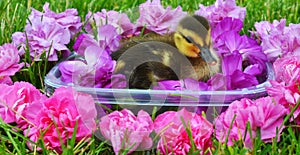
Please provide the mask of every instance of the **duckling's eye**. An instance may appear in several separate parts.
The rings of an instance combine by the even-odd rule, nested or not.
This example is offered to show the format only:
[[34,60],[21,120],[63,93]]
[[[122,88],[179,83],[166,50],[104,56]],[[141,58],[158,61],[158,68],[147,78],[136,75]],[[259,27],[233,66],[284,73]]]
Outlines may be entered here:
[[188,43],[193,43],[192,39],[189,37],[183,36]]

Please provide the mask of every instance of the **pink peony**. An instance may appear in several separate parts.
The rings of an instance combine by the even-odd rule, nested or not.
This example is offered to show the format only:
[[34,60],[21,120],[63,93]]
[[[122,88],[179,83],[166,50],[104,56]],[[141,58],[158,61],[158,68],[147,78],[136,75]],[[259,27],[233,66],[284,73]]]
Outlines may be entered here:
[[[276,137],[276,130],[280,127],[287,112],[283,106],[279,104],[274,103],[271,97],[264,97],[266,98],[261,98],[254,101],[244,98],[239,101],[235,101],[230,104],[229,108],[215,119],[216,137],[220,142],[225,142],[226,136],[228,136],[228,141],[227,145],[232,146],[234,141],[241,140],[245,137],[245,133],[247,124],[249,121],[251,130],[247,130],[245,142],[246,146],[252,148],[252,139],[251,140],[249,132],[253,132],[252,133],[253,138],[255,138],[257,130],[260,129],[261,135],[260,139],[266,142],[270,142],[274,138]],[[229,135],[227,135],[231,123],[234,117],[235,114],[236,117],[230,130]],[[282,128],[279,131],[281,134]]]
[[163,154],[176,154],[174,155],[188,154],[192,145],[186,131],[187,130],[182,123],[181,117],[188,126],[192,133],[193,140],[197,149],[202,151],[202,155],[212,145],[211,136],[213,132],[213,125],[208,121],[200,115],[190,112],[184,109],[177,112],[173,111],[168,111],[164,113],[157,116],[154,122],[154,129],[156,133],[160,135],[161,138],[158,143],[158,150]]
[[34,124],[30,128],[25,130],[24,134],[29,136],[32,141],[37,142],[39,138],[43,138],[43,140],[47,147],[55,150],[61,152],[60,138],[66,146],[67,140],[70,140],[75,129],[76,123],[78,123],[76,134],[76,141],[78,142],[84,138],[89,138],[92,134],[96,127],[95,119],[97,114],[94,101],[91,95],[86,94],[77,92],[70,87],[66,88],[65,87],[57,88],[52,96],[41,103],[36,102],[29,106],[27,110],[25,115],[28,120]]
[[275,74],[276,78],[275,76],[277,82],[283,82],[287,85],[289,85],[293,83],[298,79],[300,79],[300,55],[298,56],[292,56],[281,58],[276,60],[273,64]]
[[48,2],[44,4],[43,8],[43,12],[41,12],[32,8],[32,11],[28,18],[29,18],[30,21],[34,19],[35,18],[41,18],[42,16],[45,17],[54,19],[55,21],[65,29],[69,31],[70,35],[73,36],[78,32],[81,30],[82,25],[81,20],[76,9],[68,9],[63,12],[59,13],[56,13],[49,9],[49,4]]
[[8,76],[4,76],[6,77],[1,77],[0,80],[0,84],[3,84],[12,85],[13,83],[12,79]]
[[204,16],[205,17],[209,20],[213,28],[214,26],[221,21],[226,17],[231,17],[239,19],[242,21],[245,19],[246,13],[246,8],[241,7],[237,6],[235,0],[216,0],[215,4],[214,4],[210,6],[205,6],[202,4],[199,5],[200,9],[196,11],[195,10],[195,14]]
[[161,34],[169,33],[175,31],[176,27],[181,19],[187,15],[187,13],[183,11],[181,7],[179,6],[173,10],[169,5],[165,10],[161,4],[160,0],[146,0],[148,1],[144,3],[139,6],[139,9],[140,15],[136,22],[136,26],[141,29],[145,26],[146,26],[147,30],[148,30]]
[[[272,87],[267,87],[267,91],[269,95],[269,96],[273,97],[276,103],[278,103],[282,105],[288,109],[289,113],[295,107],[300,98],[300,92],[299,88],[300,80],[300,56],[298,55],[296,56],[286,56],[282,58],[277,59],[273,64],[274,69],[275,73],[275,80],[270,80]],[[300,123],[300,108],[299,108],[293,113],[293,117],[290,119],[291,121],[295,120]]]
[[112,10],[108,11],[104,9],[102,9],[101,12],[97,12],[93,14],[90,12],[86,15],[86,19],[89,20],[85,26],[85,30],[90,34],[93,34],[93,31],[92,24],[95,24],[96,28],[102,27],[104,25],[111,25],[115,27],[117,31],[117,33],[122,35],[122,37],[126,37],[134,34],[136,30],[135,25],[131,23],[130,19],[128,18],[127,14],[123,13],[120,13]]
[[13,76],[17,72],[23,67],[24,63],[19,63],[20,59],[19,55],[18,54],[18,49],[12,44],[2,44],[4,45],[0,46],[0,83],[12,84],[12,82],[9,77],[9,76]]
[[[137,149],[142,150],[151,148],[152,144],[152,140],[149,136],[153,129],[153,123],[149,114],[144,111],[139,111],[137,117],[130,111],[126,109],[121,110],[123,111],[115,111],[101,118],[101,120],[99,124],[101,132],[105,139],[110,140],[112,144],[115,154],[119,154],[126,149],[131,148],[128,153],[130,153]],[[125,145],[122,147],[122,143]]]
[[[267,93],[268,91],[269,96],[273,97],[275,102],[280,104],[284,106],[288,111],[289,113],[295,107],[300,98],[300,92],[299,87],[300,79],[297,80],[287,86],[284,82],[270,81],[272,86],[267,88]],[[289,120],[291,121],[296,120],[299,124],[300,120],[300,108],[299,108],[293,113],[293,117]]]
[[46,99],[45,95],[41,94],[39,90],[29,83],[25,82],[15,82],[14,85],[10,86],[4,84],[0,84],[0,115],[3,120],[7,123],[11,123],[15,122],[21,127],[25,127],[25,129],[28,125],[27,123],[24,119],[23,121],[24,115],[24,111],[25,113],[29,106],[36,102],[40,105],[42,101]]

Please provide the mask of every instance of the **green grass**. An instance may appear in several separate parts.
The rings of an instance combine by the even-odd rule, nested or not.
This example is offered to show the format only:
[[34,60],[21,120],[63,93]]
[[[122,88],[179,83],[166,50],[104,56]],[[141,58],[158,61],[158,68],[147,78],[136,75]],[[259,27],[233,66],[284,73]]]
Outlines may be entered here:
[[[248,34],[248,30],[253,30],[254,24],[255,22],[264,20],[271,21],[277,19],[286,18],[288,23],[300,23],[300,5],[298,0],[268,0],[264,1],[260,0],[237,0],[237,4],[241,6],[247,7],[247,14],[244,23],[243,33]],[[269,154],[300,154],[300,143],[299,130],[294,128],[293,126],[287,126],[281,136],[281,142],[264,143],[258,138],[254,140],[255,144],[253,150],[249,150],[245,148],[242,142],[238,142],[232,147],[222,146],[216,139],[212,139],[215,147],[213,153],[214,154]],[[29,15],[31,7],[41,11],[46,0],[0,0],[0,45],[11,42],[11,34],[18,31],[23,31],[26,23],[26,17]],[[50,9],[56,12],[61,12],[68,8],[77,8],[79,15],[83,20],[86,14],[90,11],[94,12],[99,11],[104,8],[108,10],[115,10],[125,12],[129,14],[136,12],[138,8],[137,6],[146,0],[67,0],[63,1],[53,0],[47,0],[50,4]],[[0,154],[51,154],[55,153],[44,148],[40,152],[35,149],[31,150],[27,147],[26,143],[28,139],[11,125],[7,124],[0,120]],[[64,154],[112,154],[113,150],[110,146],[94,137],[88,142],[82,142],[74,144],[74,142],[71,138],[69,145],[64,147]],[[14,81],[21,80],[29,81],[34,84],[39,88],[43,88],[42,77],[43,71],[38,70],[43,66],[45,66],[45,62],[40,62],[35,64],[33,68],[24,69],[13,78]],[[183,10],[191,12],[198,9],[198,4],[201,3],[207,5],[213,4],[215,0],[162,0],[162,4],[165,6],[169,5],[174,8],[181,4]],[[133,154],[154,154],[153,149],[152,151],[138,152]],[[30,69],[35,73],[37,73],[40,77],[28,74]],[[39,141],[37,145],[42,148],[44,145],[42,141]],[[48,71],[54,64],[49,64],[45,71]]]
[[[258,0],[237,0],[237,4],[244,7],[247,7],[247,13],[246,18],[244,24],[244,32],[252,29],[255,22],[258,21],[265,20],[272,21],[275,19],[287,18],[287,23],[299,23],[300,19],[300,8],[299,1],[295,0],[268,0],[264,1]],[[30,6],[38,10],[42,10],[42,7],[46,0],[22,0],[24,1],[16,0],[0,0],[0,44],[6,43],[11,41],[11,33],[18,31],[22,31],[26,22],[26,18],[30,11]],[[146,0],[115,0],[111,1],[107,0],[67,0],[63,1],[53,0],[49,0],[50,5],[50,9],[54,11],[59,12],[63,11],[68,8],[76,8],[78,11],[81,18],[84,19],[88,11],[94,12],[99,11],[104,8],[108,10],[112,10],[111,9],[130,13],[129,9],[130,10],[134,10],[138,9],[138,5],[144,2]],[[162,0],[162,4],[165,6],[171,5],[174,8],[180,5],[185,11],[192,12],[199,8],[197,4],[201,3],[205,5],[209,5],[214,3],[214,0]]]

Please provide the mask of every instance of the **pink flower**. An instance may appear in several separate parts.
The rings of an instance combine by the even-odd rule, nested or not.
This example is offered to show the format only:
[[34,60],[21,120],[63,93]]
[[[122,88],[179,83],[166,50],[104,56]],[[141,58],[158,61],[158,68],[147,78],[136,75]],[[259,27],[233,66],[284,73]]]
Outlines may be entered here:
[[13,84],[13,82],[10,77],[6,76],[4,77],[0,77],[0,84],[4,84],[11,85]]
[[29,106],[35,102],[40,103],[47,98],[46,97],[45,95],[41,94],[39,90],[29,83],[25,82],[15,82],[14,85],[10,86],[4,84],[0,84],[0,115],[3,120],[7,123],[11,123],[15,122],[21,127],[25,127],[25,129],[28,125],[27,123],[24,119],[23,121],[24,116],[24,112],[28,109]]
[[12,44],[2,44],[4,45],[0,46],[0,78],[2,82],[0,82],[1,83],[7,83],[11,84],[9,76],[13,76],[17,72],[23,67],[24,63],[20,63],[19,65],[20,58],[18,54],[18,49]]
[[[36,61],[40,61],[42,55],[44,55],[44,60],[49,53],[48,61],[57,61],[58,57],[57,52],[70,52],[66,45],[70,42],[70,35],[69,31],[55,21],[55,19],[46,17],[40,18],[35,18],[28,22],[25,28],[26,34],[27,34],[30,53],[31,58]],[[17,46],[20,46],[19,53],[22,57],[25,53],[27,41],[26,43],[26,37],[24,32],[15,32],[12,36],[13,43]]]
[[154,122],[154,128],[155,132],[161,136],[161,138],[158,143],[158,150],[163,154],[170,154],[174,153],[176,155],[184,154],[188,154],[189,151],[192,145],[186,131],[187,130],[182,123],[182,118],[186,124],[191,124],[187,127],[191,130],[193,139],[196,147],[198,150],[202,150],[202,155],[212,145],[211,136],[213,132],[213,125],[208,121],[200,115],[190,112],[184,109],[177,112],[173,111],[168,111],[164,113],[157,116]]
[[44,4],[43,8],[43,12],[41,12],[37,10],[32,8],[32,11],[28,18],[31,22],[34,18],[48,17],[49,18],[55,19],[54,20],[65,29],[68,30],[72,38],[77,32],[79,32],[81,29],[82,25],[80,17],[76,15],[78,15],[78,13],[76,9],[68,9],[63,12],[59,13],[56,13],[49,9],[49,4],[48,2]]
[[74,44],[73,48],[78,54],[83,55],[86,48],[90,46],[98,46],[103,49],[109,54],[119,49],[120,45],[121,36],[117,33],[117,31],[115,27],[111,25],[104,25],[99,27],[98,27],[96,36],[94,36],[90,34],[83,34],[79,35]]
[[161,4],[160,0],[146,0],[148,1],[144,3],[139,6],[139,9],[140,15],[136,22],[136,26],[140,29],[141,29],[145,26],[146,26],[147,30],[155,32],[159,34],[163,34],[168,33],[175,31],[176,27],[181,19],[187,15],[187,13],[183,11],[181,7],[179,6],[173,10],[170,9],[172,9],[169,5],[165,10]]
[[[300,78],[300,56],[298,55],[292,56],[288,56],[286,55],[285,57],[277,59],[273,64],[275,75],[276,81],[271,80],[270,82],[272,86],[267,88],[268,95],[274,98],[275,102],[280,104],[284,106],[290,112],[296,105],[300,98],[300,92],[299,88]],[[300,108],[299,108],[293,113],[293,117],[289,120],[291,121],[295,120],[300,123]]]
[[25,115],[28,120],[34,124],[30,128],[25,130],[24,134],[29,136],[32,141],[37,142],[39,138],[43,138],[44,144],[45,142],[47,148],[55,149],[57,152],[61,152],[60,137],[63,142],[66,145],[67,140],[70,140],[75,129],[76,123],[78,123],[76,134],[76,142],[78,142],[84,138],[89,138],[92,134],[96,127],[95,119],[97,114],[94,101],[91,95],[86,94],[77,92],[70,87],[66,88],[62,87],[57,88],[52,96],[41,103],[36,102],[29,106],[27,110]]
[[[275,102],[280,104],[284,106],[288,111],[289,113],[295,107],[300,98],[300,92],[299,87],[300,79],[297,79],[297,80],[292,83],[291,83],[288,85],[287,86],[284,82],[270,81],[272,86],[273,87],[267,87],[267,91],[269,95],[269,96],[273,97]],[[299,108],[294,111],[293,116],[290,120],[291,121],[296,120],[298,124],[300,121],[300,108]]]
[[272,138],[275,138],[277,129],[279,130],[278,141],[283,128],[278,128],[282,125],[284,117],[287,113],[287,110],[281,105],[277,103],[274,103],[273,99],[270,97],[264,97],[256,100],[255,101],[256,106],[249,109],[253,112],[252,113],[249,117],[250,119],[250,123],[252,126],[252,130],[256,127],[260,127],[261,135],[261,139],[266,142],[272,142]]
[[111,25],[115,27],[117,31],[117,33],[122,35],[122,37],[126,37],[135,33],[135,25],[131,23],[130,19],[128,18],[127,14],[123,13],[120,13],[112,10],[108,11],[104,9],[102,9],[101,12],[95,12],[91,18],[92,13],[90,12],[86,15],[86,19],[89,20],[86,25],[85,28],[85,29],[89,34],[93,34],[93,31],[92,24],[95,24],[96,28],[103,27],[101,26],[107,25]]
[[216,0],[215,4],[214,4],[210,6],[205,6],[202,4],[199,5],[200,9],[196,11],[195,10],[195,14],[203,16],[207,18],[210,22],[213,28],[215,25],[221,21],[226,17],[231,17],[239,19],[242,21],[245,19],[246,13],[246,8],[241,7],[237,6],[235,0]]
[[[140,150],[147,149],[151,148],[152,144],[152,140],[149,136],[153,129],[153,123],[148,113],[144,111],[139,111],[137,117],[130,111],[126,109],[121,110],[123,111],[115,111],[101,118],[101,120],[99,124],[101,132],[105,139],[110,140],[112,144],[115,154],[119,154],[126,149],[131,148],[128,153],[128,154],[138,149]],[[122,147],[122,143],[125,145]]]
[[[270,142],[274,138],[276,137],[276,130],[280,127],[287,112],[282,105],[273,103],[272,98],[270,97],[264,97],[266,98],[261,98],[254,101],[244,98],[239,101],[235,101],[230,104],[229,108],[215,119],[216,129],[216,136],[219,141],[225,142],[226,136],[228,136],[228,144],[229,146],[233,145],[233,142],[239,140],[243,140],[246,133],[246,138],[244,142],[247,147],[252,147],[252,140],[249,133],[252,132],[252,138],[255,138],[257,130],[260,129],[261,135],[260,139],[266,142]],[[247,123],[248,122],[250,123],[250,131],[248,129],[245,134]],[[232,127],[230,130],[229,135],[227,135],[232,119],[233,121]],[[282,127],[279,131],[279,135],[282,131]],[[234,116],[235,115],[237,116],[234,120],[233,120]]]
[[289,85],[293,83],[298,79],[300,79],[300,55],[298,56],[292,56],[281,58],[276,60],[273,64],[275,75],[276,81],[280,83],[280,82],[284,82],[287,85]]

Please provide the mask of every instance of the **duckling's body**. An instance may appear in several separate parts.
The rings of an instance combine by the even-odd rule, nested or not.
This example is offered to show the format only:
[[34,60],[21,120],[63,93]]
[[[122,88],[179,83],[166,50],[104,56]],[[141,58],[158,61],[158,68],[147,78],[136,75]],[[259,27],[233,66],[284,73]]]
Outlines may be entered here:
[[[193,34],[194,28],[189,25],[182,24],[183,20],[178,27],[178,31],[167,35],[147,34],[141,38],[132,38],[123,42],[121,49],[112,54],[113,59],[117,60],[116,68],[114,73],[118,73],[125,74],[128,80],[128,87],[131,88],[147,89],[152,87],[157,81],[164,80],[175,80],[187,78],[192,78],[198,80],[205,81],[220,70],[219,60],[215,53],[210,54],[208,55],[214,57],[208,59],[215,64],[212,65],[201,57],[199,53],[201,47],[189,37],[192,36],[197,39],[202,38],[200,44],[204,45],[205,40],[210,42],[210,35],[207,39],[208,32],[209,34],[208,22],[205,21],[206,27],[201,27],[202,29],[206,29],[207,34],[200,32],[200,37]],[[187,31],[183,26],[193,29],[192,31]],[[190,36],[184,36],[183,33],[190,34]],[[195,17],[191,17],[193,21]]]

